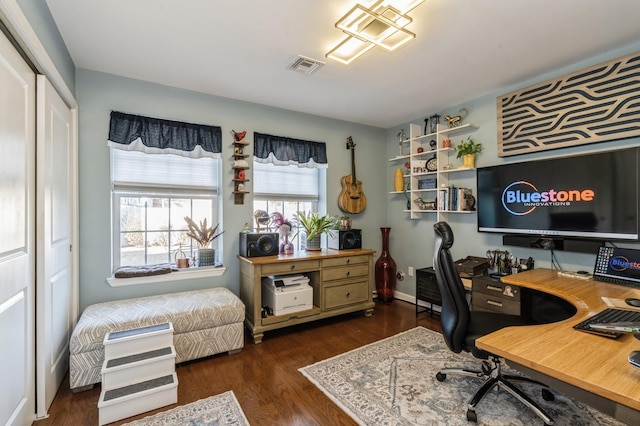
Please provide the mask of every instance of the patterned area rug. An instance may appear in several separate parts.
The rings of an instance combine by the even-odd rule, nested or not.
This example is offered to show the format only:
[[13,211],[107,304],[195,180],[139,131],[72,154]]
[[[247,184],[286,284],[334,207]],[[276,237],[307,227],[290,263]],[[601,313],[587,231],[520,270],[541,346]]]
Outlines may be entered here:
[[187,425],[196,426],[229,426],[233,425],[242,426],[250,426],[235,396],[231,390],[227,392],[188,404],[138,420],[128,423],[122,426],[183,426]]
[[[440,334],[422,327],[418,327],[411,330],[300,369],[303,374],[360,425],[469,425],[466,419],[467,403],[482,383],[482,379],[450,374],[444,382],[438,382],[435,377],[439,369],[445,367],[456,367],[479,368],[479,361],[468,354],[455,354],[450,351]],[[542,399],[540,387],[518,382],[517,386],[539,403],[555,421],[555,425],[623,425],[602,413],[553,390],[555,401],[547,402]],[[505,391],[493,390],[481,401],[476,410],[479,425],[530,425],[543,423],[533,412]],[[516,373],[503,364],[503,372]]]

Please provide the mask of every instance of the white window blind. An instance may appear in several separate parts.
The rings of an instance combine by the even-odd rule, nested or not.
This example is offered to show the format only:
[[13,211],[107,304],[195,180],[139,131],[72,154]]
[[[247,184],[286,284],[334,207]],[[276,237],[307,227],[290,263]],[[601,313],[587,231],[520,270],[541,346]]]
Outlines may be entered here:
[[261,163],[253,161],[254,172],[253,170],[254,192],[257,197],[266,197],[291,198],[317,201],[319,197],[319,169],[311,168],[302,168],[295,166],[278,166],[271,164]]
[[219,160],[211,158],[191,158],[168,154],[151,154],[134,151],[127,151],[116,149],[111,149],[112,155],[112,174],[113,190],[117,192],[153,192],[153,188],[162,188],[162,193],[205,193],[209,195],[217,194],[219,183]]

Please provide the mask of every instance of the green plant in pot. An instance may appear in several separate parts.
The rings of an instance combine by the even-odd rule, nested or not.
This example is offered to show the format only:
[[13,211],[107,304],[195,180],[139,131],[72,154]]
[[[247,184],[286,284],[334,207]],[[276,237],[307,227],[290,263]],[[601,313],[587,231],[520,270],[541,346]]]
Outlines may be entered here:
[[[329,215],[321,215],[316,212],[311,212],[307,213],[303,211],[299,211],[294,217],[294,219],[299,226],[305,231],[307,243],[306,250],[321,250],[321,234],[327,234],[333,236],[332,230],[335,229],[339,222],[339,218]],[[300,233],[300,229],[296,234],[296,236]]]
[[457,154],[457,158],[463,158],[463,164],[461,167],[473,168],[475,165],[475,155],[481,152],[482,148],[482,143],[476,143],[469,137],[465,140],[461,141],[461,143],[455,147]]
[[208,226],[206,218],[198,224],[189,217],[185,215],[184,219],[187,224],[189,230],[186,235],[196,241],[198,245],[198,252],[199,266],[209,266],[215,264],[215,249],[210,247],[212,242],[224,232],[224,231],[216,233],[219,227],[219,223],[215,226]]

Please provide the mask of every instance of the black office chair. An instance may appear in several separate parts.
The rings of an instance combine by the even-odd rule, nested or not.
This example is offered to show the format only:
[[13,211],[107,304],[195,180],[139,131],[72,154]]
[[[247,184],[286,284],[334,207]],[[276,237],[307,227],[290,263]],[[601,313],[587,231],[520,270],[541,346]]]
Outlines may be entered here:
[[508,326],[528,324],[518,316],[484,312],[471,311],[466,298],[465,290],[450,252],[454,239],[452,230],[446,221],[434,224],[435,236],[434,267],[442,301],[440,320],[443,335],[448,347],[457,354],[464,350],[483,360],[481,371],[464,368],[443,368],[435,375],[438,381],[444,381],[447,374],[460,374],[474,377],[485,378],[485,381],[468,403],[467,420],[477,422],[476,406],[489,391],[496,386],[504,389],[531,409],[548,425],[552,425],[553,421],[541,407],[509,381],[525,381],[543,386],[542,395],[545,401],[551,401],[555,398],[546,385],[526,377],[502,374],[500,370],[500,358],[476,347],[475,342],[477,338]]

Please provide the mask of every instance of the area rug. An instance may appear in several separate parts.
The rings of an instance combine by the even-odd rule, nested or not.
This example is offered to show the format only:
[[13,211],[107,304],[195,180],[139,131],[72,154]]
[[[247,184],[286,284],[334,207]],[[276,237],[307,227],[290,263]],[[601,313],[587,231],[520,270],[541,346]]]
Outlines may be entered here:
[[250,426],[233,392],[228,390],[227,392],[213,396],[163,412],[128,423],[122,426],[184,426],[188,425],[195,426]]
[[[469,425],[466,419],[467,403],[482,383],[482,379],[450,374],[444,382],[438,382],[435,377],[440,368],[453,367],[479,368],[480,361],[467,354],[455,354],[448,349],[442,335],[422,327],[419,327],[300,369],[299,371],[360,425]],[[517,383],[520,388],[542,406],[558,425],[624,425],[611,417],[555,391],[555,402],[544,402],[539,386]],[[525,426],[544,423],[533,412],[505,391],[493,390],[480,403],[476,409],[479,425],[506,425]],[[504,373],[518,374],[507,366],[503,366]]]

